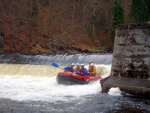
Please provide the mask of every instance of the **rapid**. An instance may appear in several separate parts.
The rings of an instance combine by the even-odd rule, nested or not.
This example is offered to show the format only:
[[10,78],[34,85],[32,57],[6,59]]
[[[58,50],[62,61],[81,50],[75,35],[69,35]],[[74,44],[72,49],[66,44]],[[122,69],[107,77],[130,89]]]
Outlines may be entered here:
[[[58,72],[63,71],[62,69],[51,66],[51,62],[56,62],[61,68],[72,63],[83,63],[87,67],[89,61],[93,61],[96,66],[97,70],[97,74],[104,78],[110,75],[112,59],[112,54],[89,54],[91,55],[84,54],[66,55],[68,54],[60,55],[32,55],[10,54],[5,55],[0,55],[0,99],[0,108],[3,108],[3,112],[8,110],[8,109],[13,107],[13,112],[19,109],[19,113],[25,113],[26,111],[31,112],[41,112],[43,111],[47,113],[55,113],[53,112],[60,113],[58,112],[65,113],[67,112],[72,113],[91,113],[91,111],[94,113],[103,113],[107,112],[116,111],[122,109],[122,106],[129,107],[130,105],[135,106],[135,97],[134,99],[121,95],[121,91],[117,89],[113,89],[113,91],[106,94],[101,92],[101,88],[100,81],[97,81],[90,84],[82,85],[62,85],[58,84],[56,80],[56,76]],[[149,109],[150,111],[149,104],[143,103],[147,100],[139,99],[139,109],[144,108],[145,112],[146,113]],[[7,108],[4,110],[1,103],[5,104]],[[7,106],[8,102],[11,106]],[[25,107],[29,105],[32,107]],[[46,106],[44,108],[40,106]],[[20,106],[20,102],[22,103]]]
[[[4,63],[6,64],[0,64],[0,89],[1,89],[0,93],[0,97],[5,98],[9,98],[13,100],[19,100],[17,101],[28,100],[40,100],[44,101],[63,100],[67,100],[67,98],[65,97],[71,96],[75,98],[76,97],[81,97],[79,96],[94,94],[100,92],[101,89],[99,81],[96,82],[92,84],[84,85],[76,85],[72,86],[60,85],[56,82],[56,76],[58,72],[62,71],[64,71],[59,68],[58,68],[51,66],[51,62],[55,62],[59,63],[62,68],[72,62],[74,62],[74,57],[76,56],[69,57],[71,56],[65,56],[66,61],[66,64],[64,62],[62,66],[62,64],[64,57],[59,55],[59,60],[61,61],[58,61],[58,55],[55,59],[50,59],[48,60],[52,60],[48,62],[44,59],[49,57],[48,56],[44,58],[43,57],[43,56],[38,57],[37,62],[42,63],[39,65],[31,63],[30,64],[28,63],[32,61],[24,58],[25,63],[22,64],[10,64],[11,62],[10,63],[10,57],[8,57],[8,60],[5,56],[5,60],[9,61],[9,64]],[[111,65],[97,64],[96,63],[97,70],[97,74],[103,76],[108,76],[110,73],[110,69]],[[85,56],[82,58],[78,58],[82,56],[78,54],[77,58],[80,60],[75,62],[81,62],[81,61],[87,64],[88,62],[82,61]],[[16,61],[16,63],[20,63],[19,61],[22,61],[22,59],[18,61]],[[35,56],[31,59],[35,59],[33,58],[38,56]],[[11,59],[14,63],[14,58],[13,60]],[[87,65],[84,66],[87,67]]]

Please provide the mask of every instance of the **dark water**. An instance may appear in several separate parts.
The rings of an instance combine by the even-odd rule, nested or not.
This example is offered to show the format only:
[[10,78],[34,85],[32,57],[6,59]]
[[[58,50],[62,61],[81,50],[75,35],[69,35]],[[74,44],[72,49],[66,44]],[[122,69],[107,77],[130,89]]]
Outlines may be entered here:
[[[66,95],[67,101],[63,100],[60,97],[60,100],[52,101],[47,101],[40,99],[38,101],[28,100],[16,101],[18,100],[12,100],[9,98],[1,98],[0,101],[0,113],[150,113],[150,100],[148,100],[144,98],[135,97],[131,95],[127,94],[123,94],[120,96],[112,96],[106,93],[101,93],[99,90],[99,92],[92,94],[80,96],[76,98],[69,96]],[[48,55],[50,56],[44,55],[36,55],[34,56],[28,55],[12,54],[9,54],[5,55],[0,55],[0,62],[3,63],[8,63],[8,65],[12,63],[27,64],[46,65],[50,65],[52,61],[53,62],[56,62],[60,65],[68,65],[72,63],[72,62],[77,63],[75,62],[87,64],[91,60],[96,64],[103,64],[107,65],[111,64],[112,60],[112,54],[94,54],[88,55],[84,54],[84,55],[80,54],[72,55]],[[75,86],[73,92],[79,91],[79,90],[75,88],[80,88]],[[55,99],[55,95],[53,95],[54,97]],[[58,93],[57,96],[59,95]]]
[[149,113],[150,109],[150,103],[148,103],[148,100],[141,99],[137,98],[132,98],[120,96],[111,96],[107,94],[96,94],[92,95],[81,97],[75,100],[71,100],[71,97],[67,97],[70,98],[71,101],[61,101],[61,100],[53,102],[35,101],[26,101],[28,102],[22,101],[22,102],[7,100],[9,99],[4,100],[0,100],[0,112],[3,113]]

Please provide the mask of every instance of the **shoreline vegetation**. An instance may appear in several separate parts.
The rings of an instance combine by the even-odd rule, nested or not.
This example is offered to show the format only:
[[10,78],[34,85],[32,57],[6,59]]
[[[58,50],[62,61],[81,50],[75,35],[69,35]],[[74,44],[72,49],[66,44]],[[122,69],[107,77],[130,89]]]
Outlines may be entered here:
[[60,51],[50,52],[52,51],[46,52],[42,52],[32,53],[28,52],[30,53],[24,52],[6,52],[0,51],[0,54],[17,54],[30,55],[51,55],[64,54],[69,54],[67,55],[76,54],[111,54],[114,52],[110,51],[109,52],[107,51],[102,52],[90,51],[78,51],[72,50],[74,51],[70,50],[68,51],[64,51],[58,50]]

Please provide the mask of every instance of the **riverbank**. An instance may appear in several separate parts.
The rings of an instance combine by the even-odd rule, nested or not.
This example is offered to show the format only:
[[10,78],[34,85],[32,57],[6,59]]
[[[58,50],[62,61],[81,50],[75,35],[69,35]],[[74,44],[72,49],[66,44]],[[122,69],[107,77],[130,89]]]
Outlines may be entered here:
[[93,53],[102,54],[108,54],[106,53],[110,54],[113,52],[111,50],[105,51],[98,51],[96,50],[92,51],[86,50],[88,49],[83,50],[79,48],[77,49],[75,49],[71,50],[73,49],[69,50],[61,50],[47,51],[42,51],[28,52],[18,51],[20,52],[16,51],[11,51],[7,52],[9,51],[6,52],[2,50],[0,50],[0,54],[16,54],[31,55],[44,55],[42,54],[46,55],[50,55],[63,54],[95,54]]

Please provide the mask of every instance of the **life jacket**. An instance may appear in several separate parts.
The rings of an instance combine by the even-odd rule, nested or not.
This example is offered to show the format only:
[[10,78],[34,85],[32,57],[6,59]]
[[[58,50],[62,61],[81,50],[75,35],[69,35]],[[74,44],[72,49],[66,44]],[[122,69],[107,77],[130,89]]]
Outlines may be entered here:
[[69,71],[71,72],[75,72],[74,71],[73,67],[70,67]]
[[80,71],[80,67],[78,67],[74,70],[79,71]]
[[93,72],[93,67],[95,66],[90,66],[89,71],[89,72]]
[[80,71],[82,73],[84,73],[84,68],[81,68]]
[[96,67],[94,66],[89,66],[88,72],[95,74],[96,74]]

